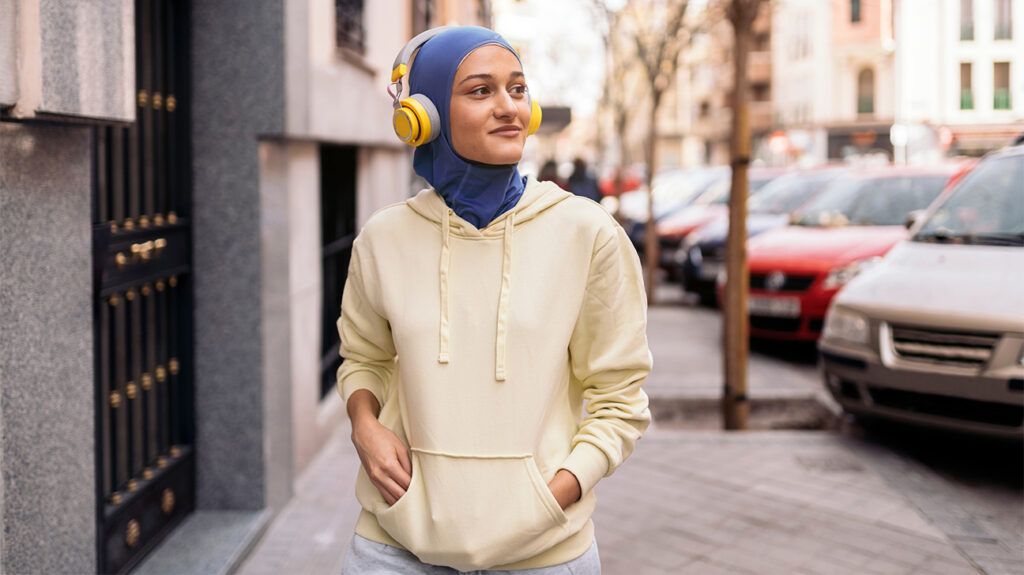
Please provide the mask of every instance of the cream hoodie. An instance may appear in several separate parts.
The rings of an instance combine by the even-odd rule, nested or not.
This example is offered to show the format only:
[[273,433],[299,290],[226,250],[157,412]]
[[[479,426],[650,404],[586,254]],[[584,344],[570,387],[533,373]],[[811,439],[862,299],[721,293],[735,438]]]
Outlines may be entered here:
[[[454,213],[433,189],[424,189],[411,199],[377,210],[355,239],[338,325],[344,362],[338,370],[338,389],[345,403],[358,388],[371,391],[383,407],[378,419],[409,447],[413,472],[409,490],[390,507],[360,467],[355,492],[362,509],[355,531],[365,537],[411,551],[425,562],[463,570],[536,568],[569,561],[585,552],[593,540],[594,484],[612,473],[632,452],[651,420],[643,385],[653,364],[646,336],[646,299],[638,256],[620,225],[597,203],[531,178],[517,205],[480,230]],[[547,485],[561,467],[572,472],[581,483],[583,498],[562,510]]]

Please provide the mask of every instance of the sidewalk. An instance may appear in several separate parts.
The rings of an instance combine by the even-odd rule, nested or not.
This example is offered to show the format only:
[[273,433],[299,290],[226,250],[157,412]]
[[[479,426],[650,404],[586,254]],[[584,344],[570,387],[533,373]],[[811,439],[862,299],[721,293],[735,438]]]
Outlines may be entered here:
[[[648,308],[648,341],[655,359],[653,371],[645,384],[645,389],[652,398],[718,399],[722,393],[722,373],[721,352],[722,314],[716,309],[684,305],[682,291],[678,285],[661,283],[657,289],[657,305]],[[749,396],[754,399],[812,397],[822,386],[817,369],[814,365],[789,362],[755,351],[750,354],[749,375]]]
[[[594,518],[605,575],[706,574],[961,574],[978,573],[945,536],[928,523],[903,496],[891,488],[875,469],[870,450],[859,449],[851,440],[826,432],[751,432],[740,434],[664,430],[653,426],[627,462],[614,475],[598,483],[598,511]],[[359,462],[345,427],[338,432],[298,483],[296,496],[277,518],[239,571],[240,575],[338,574],[359,507],[352,490]]]

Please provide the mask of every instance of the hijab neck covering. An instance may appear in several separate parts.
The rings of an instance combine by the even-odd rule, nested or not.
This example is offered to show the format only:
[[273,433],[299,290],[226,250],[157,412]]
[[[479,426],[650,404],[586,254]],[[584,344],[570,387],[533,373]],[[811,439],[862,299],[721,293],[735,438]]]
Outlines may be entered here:
[[462,26],[441,33],[429,40],[420,47],[411,67],[409,78],[410,93],[426,95],[435,104],[440,118],[440,134],[435,140],[416,149],[414,156],[414,170],[432,186],[454,212],[479,229],[485,227],[496,218],[514,207],[524,192],[526,180],[519,174],[517,164],[493,165],[467,160],[456,153],[451,142],[450,106],[452,89],[457,69],[466,56],[479,47],[490,44],[501,45],[520,58],[506,40],[492,30],[475,26]]

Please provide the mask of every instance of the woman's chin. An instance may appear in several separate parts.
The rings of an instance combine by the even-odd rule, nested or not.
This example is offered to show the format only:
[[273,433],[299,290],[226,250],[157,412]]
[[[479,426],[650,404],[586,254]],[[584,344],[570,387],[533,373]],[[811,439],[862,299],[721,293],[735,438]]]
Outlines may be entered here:
[[522,145],[518,142],[510,142],[504,145],[490,146],[485,155],[487,159],[483,161],[486,164],[507,165],[505,164],[518,164],[522,157]]

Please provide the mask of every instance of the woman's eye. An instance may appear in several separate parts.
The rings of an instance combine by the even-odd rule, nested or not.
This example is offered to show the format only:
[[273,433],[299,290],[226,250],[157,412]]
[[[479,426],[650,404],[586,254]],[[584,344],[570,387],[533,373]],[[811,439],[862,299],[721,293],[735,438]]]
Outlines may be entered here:
[[481,86],[471,91],[470,94],[477,95],[484,95],[489,92],[489,88]]
[[527,93],[527,87],[523,85],[518,85],[514,87],[513,86],[512,91],[513,93],[518,95]]

